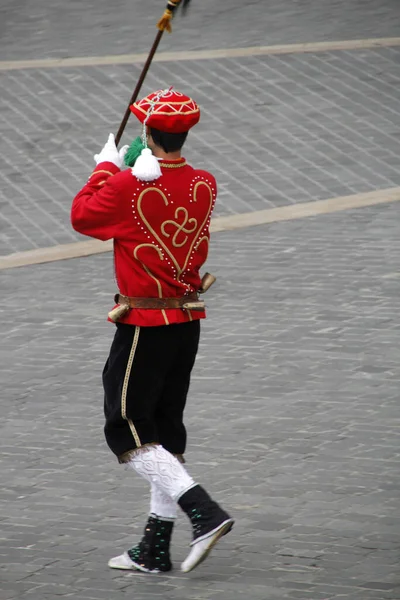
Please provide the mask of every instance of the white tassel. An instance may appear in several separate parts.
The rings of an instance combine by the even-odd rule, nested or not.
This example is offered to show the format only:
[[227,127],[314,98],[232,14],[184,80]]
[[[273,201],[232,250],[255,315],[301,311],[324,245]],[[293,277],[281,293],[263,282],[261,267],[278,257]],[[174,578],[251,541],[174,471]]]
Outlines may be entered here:
[[132,173],[135,177],[141,181],[152,181],[158,179],[162,174],[159,162],[155,156],[154,156],[149,148],[145,147],[141,152],[140,156],[136,160],[135,164],[132,168]]

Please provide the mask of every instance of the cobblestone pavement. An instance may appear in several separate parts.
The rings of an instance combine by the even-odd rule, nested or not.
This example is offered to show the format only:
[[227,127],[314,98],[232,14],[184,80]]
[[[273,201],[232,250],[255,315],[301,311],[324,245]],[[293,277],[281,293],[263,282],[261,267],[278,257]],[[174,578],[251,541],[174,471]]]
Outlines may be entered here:
[[[400,9],[398,0],[284,0],[251,0],[245,3],[238,0],[192,0],[189,13],[184,20],[176,19],[173,35],[165,37],[162,48],[182,50],[212,48],[229,48],[286,43],[399,36]],[[46,0],[2,0],[1,7],[0,34],[3,60],[98,55],[142,52],[149,48],[155,34],[154,27],[164,8],[164,0],[86,0],[82,3],[78,0],[54,0],[50,3]]]
[[[146,84],[146,91],[172,84],[194,95],[204,110],[202,122],[191,134],[186,156],[194,164],[216,174],[219,185],[219,203],[215,215],[232,214],[390,187],[400,184],[400,105],[398,94],[400,75],[400,48],[383,48],[374,50],[360,50],[154,64]],[[81,238],[72,231],[69,222],[70,202],[93,168],[93,154],[102,147],[110,130],[116,131],[140,67],[129,68],[118,66],[7,71],[1,74],[5,107],[3,111],[4,168],[1,173],[0,199],[1,205],[0,254],[74,241]],[[140,131],[132,117],[126,138],[129,142]]]
[[[103,440],[102,396],[100,375],[114,329],[104,320],[113,292],[111,256],[104,255],[0,272],[3,294],[0,375],[2,383],[0,530],[0,599],[42,600],[63,597],[77,600],[166,598],[172,600],[283,600],[398,600],[400,596],[399,438],[400,330],[400,207],[398,203],[214,235],[209,269],[219,277],[208,298],[209,319],[205,322],[199,359],[195,369],[187,414],[189,433],[188,463],[190,471],[230,508],[238,523],[214,551],[212,557],[190,575],[149,576],[111,571],[106,566],[108,558],[137,540],[145,518],[146,485],[115,463]],[[190,534],[187,522],[180,516],[174,540],[173,557],[176,567],[184,557]]]
[[[400,362],[400,205],[396,203],[214,235],[209,268],[219,279],[207,298],[209,309],[187,410],[189,470],[236,516],[236,526],[201,567],[185,577],[178,571],[191,537],[187,522],[180,516],[174,537],[173,558],[176,568],[170,576],[115,572],[106,567],[108,558],[132,545],[142,533],[148,495],[146,485],[116,464],[103,439],[101,373],[114,329],[104,320],[114,291],[110,254],[1,272],[0,406],[0,600],[53,600],[60,597],[82,600],[163,600],[400,600],[399,366]],[[203,109],[202,123],[192,134],[186,158],[217,174],[220,191],[216,215],[234,214],[399,185],[399,49],[373,49],[153,64],[144,91],[172,83],[196,96]],[[140,68],[121,66],[14,70],[1,73],[3,164],[0,174],[0,254],[75,241],[68,222],[71,198],[92,169],[92,156],[118,124]],[[235,47],[398,35],[398,0],[273,0],[252,2],[193,0],[190,14],[162,43],[162,50]],[[153,39],[160,0],[79,2],[3,0],[0,9],[0,49],[3,60],[145,52]],[[137,135],[132,121],[128,135]]]

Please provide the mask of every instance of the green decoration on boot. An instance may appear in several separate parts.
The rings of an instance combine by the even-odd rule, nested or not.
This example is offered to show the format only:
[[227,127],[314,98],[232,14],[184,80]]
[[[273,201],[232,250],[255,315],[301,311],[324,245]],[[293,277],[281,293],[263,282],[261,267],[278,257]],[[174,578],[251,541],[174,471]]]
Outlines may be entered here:
[[151,514],[148,519],[144,532],[143,538],[138,544],[126,552],[137,569],[146,572],[167,572],[172,569],[172,565],[170,557],[170,543],[174,522],[172,521],[166,521],[156,515]]
[[124,160],[125,164],[129,167],[133,167],[138,157],[140,156],[141,152],[145,147],[142,142],[141,136],[138,136],[131,144],[128,149],[125,155]]

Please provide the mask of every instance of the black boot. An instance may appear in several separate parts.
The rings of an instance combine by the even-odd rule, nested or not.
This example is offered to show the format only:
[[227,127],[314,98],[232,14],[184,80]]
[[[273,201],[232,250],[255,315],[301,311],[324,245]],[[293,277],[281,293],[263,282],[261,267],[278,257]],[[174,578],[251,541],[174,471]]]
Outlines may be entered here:
[[172,568],[169,549],[174,522],[171,520],[165,520],[152,513],[149,518],[144,531],[144,534],[140,542],[122,555],[111,559],[108,564],[112,568],[137,570],[154,573],[161,572],[169,572]]
[[221,537],[229,532],[232,528],[234,521],[216,502],[212,500],[206,491],[201,486],[196,485],[181,496],[178,503],[182,509],[187,515],[192,523],[193,531],[192,550],[181,566],[182,571],[187,572],[193,569],[205,559],[212,548]]

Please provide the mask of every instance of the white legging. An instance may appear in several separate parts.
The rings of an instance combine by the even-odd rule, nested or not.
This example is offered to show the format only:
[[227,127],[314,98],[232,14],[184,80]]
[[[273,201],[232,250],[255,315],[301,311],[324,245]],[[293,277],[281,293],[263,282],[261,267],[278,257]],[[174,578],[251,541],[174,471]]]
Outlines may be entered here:
[[182,495],[196,484],[192,478],[177,458],[160,445],[154,445],[141,448],[130,460],[127,465],[147,480],[153,486],[157,486],[153,493],[152,487],[152,500],[154,492],[154,499],[156,503],[161,502],[166,506],[168,501],[168,508],[165,509],[170,511],[173,503],[176,514],[176,503]]
[[154,483],[151,484],[150,509],[150,513],[159,517],[167,519],[172,520],[176,519],[177,515],[177,503],[169,496],[164,492]]

